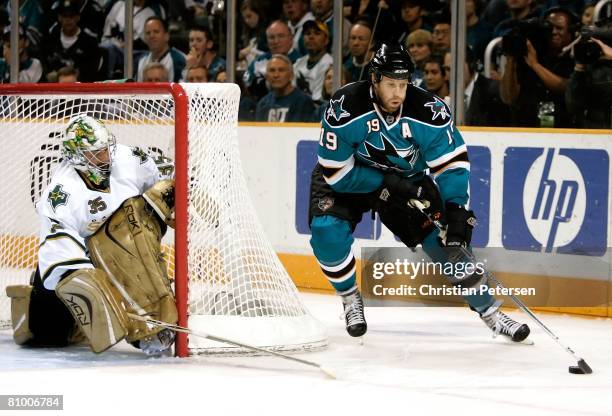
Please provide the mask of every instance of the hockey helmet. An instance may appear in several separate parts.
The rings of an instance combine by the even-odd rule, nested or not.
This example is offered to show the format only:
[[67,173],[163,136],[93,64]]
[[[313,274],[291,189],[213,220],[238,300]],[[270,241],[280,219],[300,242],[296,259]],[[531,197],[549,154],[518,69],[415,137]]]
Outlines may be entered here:
[[[100,184],[105,179],[109,176],[116,143],[115,137],[106,127],[103,123],[85,114],[80,114],[71,118],[62,138],[62,153],[65,159],[70,163],[78,170],[86,173],[89,179],[96,184]],[[108,157],[101,160],[97,158],[97,153],[104,150],[108,150]]]
[[375,54],[370,63],[370,67],[369,72],[374,75],[376,82],[380,81],[382,75],[395,79],[405,79],[409,80],[414,69],[414,65],[408,52],[402,44],[391,44],[393,45],[382,44]]

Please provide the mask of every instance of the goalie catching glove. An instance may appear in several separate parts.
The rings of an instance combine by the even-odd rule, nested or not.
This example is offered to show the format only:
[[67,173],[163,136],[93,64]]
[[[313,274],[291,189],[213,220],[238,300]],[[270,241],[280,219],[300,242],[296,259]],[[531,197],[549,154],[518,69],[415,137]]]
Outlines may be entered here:
[[163,222],[174,229],[175,223],[175,185],[174,180],[166,179],[157,182],[142,195],[148,204],[155,212]]

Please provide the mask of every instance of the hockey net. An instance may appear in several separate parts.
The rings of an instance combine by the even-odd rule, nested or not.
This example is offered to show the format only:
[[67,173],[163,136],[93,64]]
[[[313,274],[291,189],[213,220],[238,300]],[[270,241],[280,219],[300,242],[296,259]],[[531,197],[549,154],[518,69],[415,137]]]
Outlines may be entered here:
[[[196,330],[279,351],[301,351],[323,348],[327,343],[324,328],[306,310],[293,283],[279,261],[258,220],[250,199],[240,162],[237,135],[237,116],[240,91],[234,84],[54,84],[0,86],[0,130],[2,134],[2,150],[0,154],[0,287],[0,326],[10,326],[10,303],[4,292],[7,285],[27,283],[36,266],[39,226],[35,206],[60,159],[60,136],[69,118],[80,113],[85,113],[103,121],[121,143],[139,147],[155,159],[164,156],[174,159],[176,167],[176,231],[169,230],[163,241],[170,276],[174,277],[180,324]],[[191,336],[179,335],[176,347],[179,356],[201,353],[242,354],[249,351]]]

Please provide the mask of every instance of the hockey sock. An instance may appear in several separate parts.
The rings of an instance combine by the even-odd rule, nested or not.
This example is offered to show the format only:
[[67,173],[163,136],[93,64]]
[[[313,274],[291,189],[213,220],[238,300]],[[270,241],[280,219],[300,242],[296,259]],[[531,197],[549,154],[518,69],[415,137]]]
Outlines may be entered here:
[[355,259],[351,249],[353,241],[352,231],[348,221],[332,216],[326,215],[314,217],[311,224],[312,237],[310,241],[314,253],[323,272],[336,291],[340,293],[345,292],[356,286],[356,272]]

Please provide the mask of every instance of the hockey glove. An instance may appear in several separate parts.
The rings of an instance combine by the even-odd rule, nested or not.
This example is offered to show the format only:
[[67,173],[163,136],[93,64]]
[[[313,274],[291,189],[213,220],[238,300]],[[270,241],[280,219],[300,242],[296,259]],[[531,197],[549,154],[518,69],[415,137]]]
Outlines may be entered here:
[[476,224],[476,218],[472,210],[467,210],[461,205],[455,203],[447,202],[445,206],[445,215],[447,226],[444,245],[448,247],[468,247],[471,242],[472,230]]
[[422,202],[425,207],[424,213],[431,216],[435,219],[439,219],[442,208],[441,198],[437,187],[430,176],[425,176],[416,182],[396,174],[386,174],[383,180],[383,184],[378,193],[378,198],[386,202],[393,202],[404,207],[415,208],[410,204],[410,200],[416,199]]

